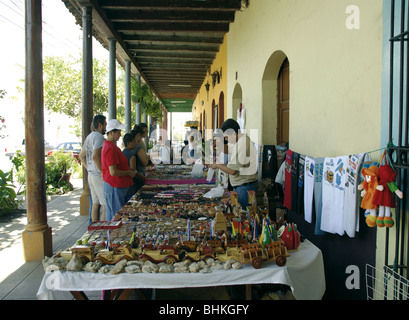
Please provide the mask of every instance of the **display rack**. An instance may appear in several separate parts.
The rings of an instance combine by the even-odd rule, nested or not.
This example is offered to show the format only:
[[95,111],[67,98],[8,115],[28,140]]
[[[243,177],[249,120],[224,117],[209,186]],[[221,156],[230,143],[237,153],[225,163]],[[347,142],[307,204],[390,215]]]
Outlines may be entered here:
[[402,276],[409,274],[409,265],[408,261],[409,253],[409,245],[408,218],[407,213],[409,209],[409,204],[407,200],[408,189],[409,167],[408,159],[409,153],[409,122],[407,121],[409,113],[409,98],[408,94],[409,82],[409,74],[407,70],[409,59],[409,1],[405,0],[392,0],[390,9],[389,66],[389,90],[388,139],[387,154],[391,165],[397,173],[396,180],[397,186],[403,191],[404,195],[403,199],[397,201],[394,216],[395,224],[394,231],[386,230],[385,245],[385,258],[384,265],[394,269]]
[[366,282],[367,300],[409,300],[409,280],[403,277],[388,267],[384,265],[383,269],[376,268],[372,266],[367,264],[366,267]]

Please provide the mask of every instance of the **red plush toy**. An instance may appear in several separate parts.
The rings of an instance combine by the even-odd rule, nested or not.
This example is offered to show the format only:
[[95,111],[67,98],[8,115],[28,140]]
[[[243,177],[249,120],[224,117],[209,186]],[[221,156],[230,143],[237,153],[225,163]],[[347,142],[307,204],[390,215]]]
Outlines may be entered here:
[[403,193],[400,191],[395,182],[396,178],[396,173],[390,165],[385,164],[380,167],[379,172],[379,180],[373,200],[374,205],[379,205],[379,211],[376,223],[378,227],[385,227],[390,228],[394,226],[394,221],[391,216],[391,208],[395,208],[396,206],[394,195],[395,193],[401,200],[403,197]]

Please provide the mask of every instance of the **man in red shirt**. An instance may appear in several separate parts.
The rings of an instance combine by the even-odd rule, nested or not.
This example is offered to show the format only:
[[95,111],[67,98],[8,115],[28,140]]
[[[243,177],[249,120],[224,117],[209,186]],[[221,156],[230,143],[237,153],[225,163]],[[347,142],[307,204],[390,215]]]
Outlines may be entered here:
[[106,204],[106,220],[109,221],[113,218],[117,211],[121,209],[125,203],[125,196],[128,189],[133,183],[132,178],[134,178],[137,173],[136,171],[129,169],[128,160],[116,144],[121,136],[121,130],[125,129],[126,125],[121,123],[115,119],[110,119],[106,125],[107,139],[104,143],[101,154],[101,166],[102,172],[104,197]]

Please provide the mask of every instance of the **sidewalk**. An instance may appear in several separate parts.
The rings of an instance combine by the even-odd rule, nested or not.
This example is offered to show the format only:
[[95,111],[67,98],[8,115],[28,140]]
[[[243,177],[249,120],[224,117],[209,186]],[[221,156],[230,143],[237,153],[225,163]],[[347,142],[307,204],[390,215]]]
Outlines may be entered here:
[[[8,222],[0,222],[0,300],[37,300],[36,294],[42,280],[44,273],[43,267],[41,261],[31,262],[25,262],[23,258],[23,253],[21,239],[21,235],[24,230],[27,221],[25,213],[16,216]],[[63,195],[53,197],[47,204],[47,214],[48,224],[52,229],[53,252],[69,247],[86,232],[88,224],[88,216],[80,216],[80,197],[82,193],[82,180],[73,180],[74,191]]]

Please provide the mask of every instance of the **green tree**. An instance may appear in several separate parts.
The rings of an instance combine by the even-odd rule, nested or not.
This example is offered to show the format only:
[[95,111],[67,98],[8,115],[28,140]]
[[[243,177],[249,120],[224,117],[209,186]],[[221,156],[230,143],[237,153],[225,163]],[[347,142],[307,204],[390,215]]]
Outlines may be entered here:
[[[56,57],[45,57],[43,62],[44,98],[44,104],[46,109],[50,111],[60,113],[77,119],[78,126],[75,129],[76,134],[80,137],[81,110],[82,100],[81,101],[82,83],[82,62],[81,58],[75,58],[71,56],[66,61],[61,57]],[[108,112],[108,80],[109,68],[106,60],[102,61],[94,58],[93,63],[93,107],[94,114],[102,114]],[[131,102],[141,102],[141,112],[161,120],[162,114],[160,104],[155,98],[151,90],[147,84],[140,85],[133,76],[131,79]],[[117,118],[123,123],[125,119],[124,94],[125,74],[124,69],[117,64],[118,75],[116,84],[117,106]],[[135,114],[135,104],[133,103],[131,113]]]
[[[44,99],[44,105],[46,110],[66,115],[73,118],[77,119],[78,126],[75,129],[77,135],[80,135],[81,112],[82,100],[82,59],[70,56],[68,61],[61,57],[49,56],[44,58],[43,63]],[[94,114],[102,114],[108,110],[108,67],[107,62],[93,59],[93,108]]]

